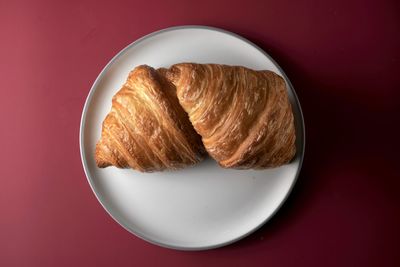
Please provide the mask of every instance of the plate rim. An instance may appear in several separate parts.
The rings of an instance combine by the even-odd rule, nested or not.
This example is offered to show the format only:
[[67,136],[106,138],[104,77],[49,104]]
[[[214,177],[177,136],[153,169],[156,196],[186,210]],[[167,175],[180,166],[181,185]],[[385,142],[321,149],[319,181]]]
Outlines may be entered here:
[[[127,231],[139,238],[152,244],[166,248],[184,251],[200,251],[213,249],[229,245],[238,241],[250,235],[259,229],[269,221],[281,208],[291,193],[298,179],[303,164],[305,149],[305,126],[303,112],[297,95],[294,88],[287,75],[275,60],[264,50],[249,40],[233,32],[223,29],[217,27],[201,25],[180,25],[166,28],[152,32],[137,39],[126,46],[115,55],[105,66],[98,75],[90,89],[83,106],[81,117],[79,135],[79,145],[82,164],[87,181],[93,193],[98,201],[111,218]],[[219,32],[232,36],[250,45],[267,57],[277,68],[285,79],[288,84],[298,108],[299,116],[301,122],[300,127],[302,131],[302,139],[300,140],[301,148],[301,153],[297,170],[293,181],[289,189],[284,197],[271,214],[264,219],[261,223],[244,234],[230,240],[216,244],[205,246],[188,247],[172,245],[170,244],[161,242],[140,234],[131,229],[122,222],[118,221],[111,213],[105,205],[95,189],[92,179],[88,172],[88,166],[83,147],[84,147],[83,135],[85,131],[85,124],[88,105],[92,98],[96,87],[105,73],[112,64],[127,51],[132,47],[147,39],[159,34],[180,29],[201,29]]]

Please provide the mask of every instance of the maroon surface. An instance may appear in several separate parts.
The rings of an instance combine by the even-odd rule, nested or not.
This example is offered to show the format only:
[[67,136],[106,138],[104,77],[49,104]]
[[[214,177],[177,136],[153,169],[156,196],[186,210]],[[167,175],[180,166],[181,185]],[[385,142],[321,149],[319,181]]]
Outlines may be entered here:
[[[93,1],[24,1],[0,1],[0,91],[1,130],[0,177],[0,266],[118,266],[122,265],[151,266],[400,266],[399,246],[400,230],[399,192],[400,180],[398,161],[399,142],[400,56],[400,7],[397,1],[250,1],[237,5],[229,1],[177,1],[173,4],[150,1],[110,1],[107,5]],[[244,240],[223,248],[202,252],[181,252],[158,247],[147,243],[131,235],[111,219],[99,204],[86,181],[79,156],[78,137],[81,110],[92,83],[103,67],[120,49],[141,36],[166,27],[185,24],[200,24],[221,27],[238,33],[258,44],[276,59],[291,79],[302,103],[306,124],[307,141],[305,162],[298,183],[288,201],[272,221]]]

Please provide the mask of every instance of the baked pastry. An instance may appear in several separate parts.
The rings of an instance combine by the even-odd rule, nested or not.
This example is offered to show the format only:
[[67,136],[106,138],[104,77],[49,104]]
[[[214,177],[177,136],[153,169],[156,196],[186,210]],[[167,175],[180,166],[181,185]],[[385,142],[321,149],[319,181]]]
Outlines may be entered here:
[[103,122],[101,137],[96,146],[95,159],[98,167],[115,166],[121,168],[132,168],[143,172],[158,171],[166,169],[177,169],[194,164],[202,160],[205,153],[200,137],[194,130],[187,115],[179,104],[174,87],[167,79],[156,70],[143,64],[131,71],[125,84],[113,97],[111,110]]
[[295,144],[295,131],[293,115],[287,93],[285,82],[283,78],[271,71],[255,71],[244,67],[210,64],[183,63],[174,65],[167,71],[166,76],[177,88],[177,95],[180,103],[189,116],[191,122],[195,129],[202,137],[203,144],[208,152],[222,167],[242,169],[260,169],[279,166],[289,162],[294,156],[296,151]]

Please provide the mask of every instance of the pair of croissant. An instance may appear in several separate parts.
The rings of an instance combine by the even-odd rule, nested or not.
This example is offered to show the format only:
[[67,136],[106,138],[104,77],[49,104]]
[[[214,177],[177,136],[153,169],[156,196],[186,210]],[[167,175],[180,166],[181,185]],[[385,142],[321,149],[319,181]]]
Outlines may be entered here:
[[115,166],[121,168],[132,168],[143,172],[160,171],[166,169],[178,169],[200,162],[207,153],[223,167],[241,169],[261,169],[279,166],[289,162],[295,156],[295,130],[292,112],[283,78],[271,71],[255,71],[244,67],[210,64],[180,63],[166,69],[162,68],[157,70],[145,65],[136,67],[130,74],[125,84],[112,98],[112,109],[103,122],[101,137],[96,146],[95,159],[98,167]]

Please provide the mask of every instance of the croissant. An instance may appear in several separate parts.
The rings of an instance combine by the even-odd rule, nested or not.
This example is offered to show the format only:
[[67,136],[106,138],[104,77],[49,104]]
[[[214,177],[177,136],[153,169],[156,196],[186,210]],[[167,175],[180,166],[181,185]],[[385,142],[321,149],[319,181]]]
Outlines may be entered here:
[[295,131],[293,115],[287,93],[285,82],[283,78],[271,71],[255,71],[244,67],[210,64],[181,63],[174,65],[167,71],[166,76],[177,88],[177,95],[180,103],[189,116],[191,122],[197,132],[201,135],[203,143],[207,151],[222,167],[242,169],[260,169],[279,166],[289,162],[294,156],[296,151],[295,144]]
[[180,105],[176,96],[175,87],[161,74],[164,70],[158,71],[146,65],[141,65],[131,71],[125,84],[113,97],[111,110],[103,122],[102,127],[101,137],[96,146],[95,157],[97,166],[103,168],[112,165],[121,168],[132,168],[143,172],[158,171],[166,169],[177,169],[194,164],[202,160],[205,152],[200,137],[194,130],[186,114]]

